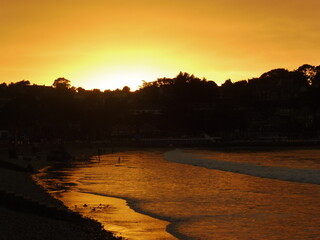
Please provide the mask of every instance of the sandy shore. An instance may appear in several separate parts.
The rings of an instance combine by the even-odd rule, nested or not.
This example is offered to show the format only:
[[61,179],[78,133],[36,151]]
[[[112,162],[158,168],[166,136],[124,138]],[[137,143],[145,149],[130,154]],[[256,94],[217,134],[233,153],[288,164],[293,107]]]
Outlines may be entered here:
[[[104,226],[107,231],[112,231],[117,236],[121,236],[126,239],[141,240],[141,239],[156,240],[162,239],[171,240],[176,240],[178,239],[166,231],[170,222],[162,220],[140,213],[124,199],[105,196],[93,193],[79,191],[68,186],[77,182],[77,176],[73,180],[67,173],[66,183],[59,175],[54,177],[55,168],[53,165],[53,169],[48,170],[52,175],[49,176],[50,180],[46,181],[48,176],[42,179],[42,176],[48,174],[47,172],[41,173],[36,175],[37,181],[43,186],[45,186],[52,195],[61,201],[72,210],[78,212],[82,215],[97,220]],[[96,155],[98,151],[98,145],[85,145],[81,147],[75,145],[69,146],[67,150],[74,156],[85,161],[86,157],[91,156],[95,156],[90,158],[95,162],[100,161]],[[114,153],[112,155],[112,149],[101,146],[100,145],[101,161],[107,156],[111,158],[118,159],[118,154],[124,151],[128,150],[128,148],[121,148],[113,149]],[[52,179],[56,179],[58,181],[52,181]],[[56,169],[60,169],[59,165]]]
[[[120,239],[113,236],[113,234],[104,230],[101,224],[93,220],[80,217],[80,215],[70,211],[59,201],[53,198],[32,180],[32,176],[31,168],[37,170],[47,165],[45,157],[45,151],[41,151],[37,158],[30,158],[28,154],[28,162],[21,156],[16,159],[9,159],[6,148],[1,148],[0,153],[0,240],[8,240],[23,239],[27,240],[60,239],[75,239],[79,240],[106,239]],[[85,157],[96,154],[97,148],[93,147],[80,147],[75,145],[70,147],[71,156]]]

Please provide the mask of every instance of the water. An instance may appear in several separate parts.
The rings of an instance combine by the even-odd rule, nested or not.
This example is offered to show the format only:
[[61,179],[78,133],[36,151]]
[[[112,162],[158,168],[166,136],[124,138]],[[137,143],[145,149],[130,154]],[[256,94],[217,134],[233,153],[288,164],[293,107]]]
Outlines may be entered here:
[[[155,239],[229,239],[245,240],[250,239],[286,240],[319,239],[320,233],[320,186],[318,181],[320,173],[320,150],[310,149],[303,150],[251,151],[226,152],[218,151],[184,149],[167,152],[159,150],[129,151],[102,156],[100,163],[96,161],[75,163],[73,167],[54,171],[39,177],[44,185],[51,187],[51,191],[73,209],[103,222],[106,227],[132,240]],[[147,215],[135,215],[131,209]],[[283,174],[287,176],[287,181],[280,180]],[[131,208],[126,208],[126,202],[120,202],[124,198]],[[61,186],[58,192],[54,186]],[[83,203],[87,203],[89,207],[83,207]],[[230,166],[224,162],[233,162]],[[313,184],[307,183],[313,180]]]

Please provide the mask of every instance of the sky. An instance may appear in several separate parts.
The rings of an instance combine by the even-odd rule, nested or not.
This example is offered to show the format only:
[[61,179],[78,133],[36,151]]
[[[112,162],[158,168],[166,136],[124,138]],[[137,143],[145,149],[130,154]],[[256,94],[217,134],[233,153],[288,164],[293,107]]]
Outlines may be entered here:
[[258,77],[265,72],[277,68],[296,69],[303,64],[320,65],[320,23],[318,10],[320,6],[320,0],[154,0],[4,0],[0,0],[0,82],[8,83],[28,80],[34,84],[50,86],[58,77],[63,77],[71,81],[71,85],[88,89],[98,88],[102,90],[121,88],[128,85],[133,91],[142,85],[142,81],[154,81],[158,78],[176,76],[180,71],[189,73],[201,78],[215,81],[219,85],[230,78],[233,82]]

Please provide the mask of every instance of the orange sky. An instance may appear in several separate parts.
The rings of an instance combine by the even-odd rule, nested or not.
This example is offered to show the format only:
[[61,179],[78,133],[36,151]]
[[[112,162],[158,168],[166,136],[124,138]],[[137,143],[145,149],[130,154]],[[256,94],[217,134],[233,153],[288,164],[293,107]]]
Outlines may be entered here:
[[108,89],[121,88],[128,85],[133,90],[142,84],[142,80],[153,81],[161,77],[173,77],[181,71],[192,73],[201,78],[205,77],[220,84],[230,77],[234,81],[257,77],[269,70],[280,67],[292,70],[305,63],[320,65],[320,22],[319,17],[320,1],[316,0],[193,0],[39,0],[0,0],[1,5],[0,10],[0,82],[15,82],[28,79],[31,83],[51,85],[57,77],[66,77],[76,87]]

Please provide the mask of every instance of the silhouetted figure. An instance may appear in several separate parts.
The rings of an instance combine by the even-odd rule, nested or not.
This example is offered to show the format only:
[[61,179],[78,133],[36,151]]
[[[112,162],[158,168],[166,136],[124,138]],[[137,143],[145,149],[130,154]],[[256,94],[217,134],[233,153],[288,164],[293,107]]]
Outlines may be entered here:
[[121,161],[121,157],[118,157],[118,163],[122,162]]
[[98,154],[97,158],[98,156],[98,160],[100,163],[100,156],[102,152],[101,149],[102,148],[98,148],[97,156]]

